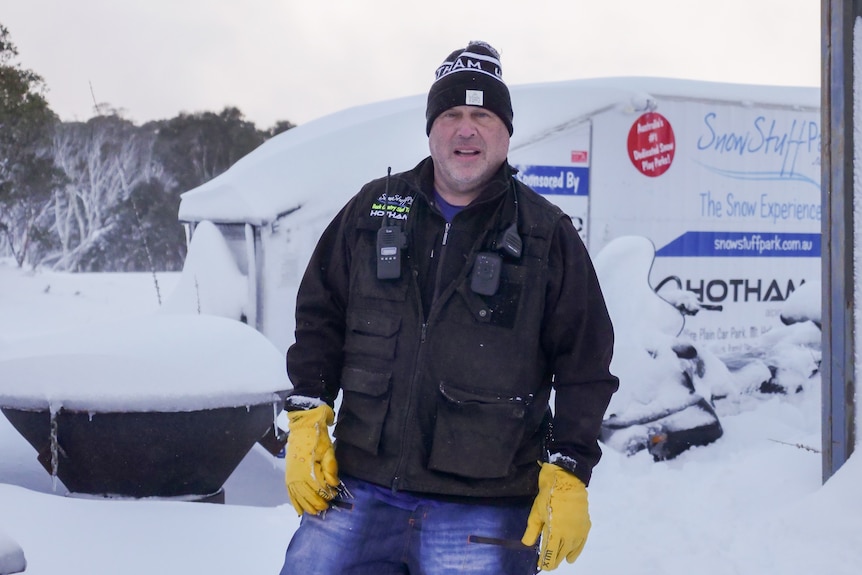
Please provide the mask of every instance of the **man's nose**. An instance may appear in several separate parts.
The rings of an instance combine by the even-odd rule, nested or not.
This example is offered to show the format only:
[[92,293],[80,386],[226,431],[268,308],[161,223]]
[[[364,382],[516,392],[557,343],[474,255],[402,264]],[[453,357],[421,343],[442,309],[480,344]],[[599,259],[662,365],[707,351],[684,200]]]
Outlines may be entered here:
[[471,137],[477,133],[477,129],[475,123],[470,117],[464,117],[459,120],[456,132],[458,136],[466,138]]

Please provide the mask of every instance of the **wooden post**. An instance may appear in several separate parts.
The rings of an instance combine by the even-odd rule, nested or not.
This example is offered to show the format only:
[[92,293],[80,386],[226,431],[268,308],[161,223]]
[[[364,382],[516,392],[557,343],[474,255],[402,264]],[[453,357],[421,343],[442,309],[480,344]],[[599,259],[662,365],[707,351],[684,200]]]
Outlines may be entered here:
[[852,453],[855,441],[855,381],[854,294],[854,164],[853,37],[855,20],[860,14],[860,0],[821,0],[822,18],[822,135],[822,282],[823,328],[821,373],[822,379],[822,470],[824,483],[836,472]]

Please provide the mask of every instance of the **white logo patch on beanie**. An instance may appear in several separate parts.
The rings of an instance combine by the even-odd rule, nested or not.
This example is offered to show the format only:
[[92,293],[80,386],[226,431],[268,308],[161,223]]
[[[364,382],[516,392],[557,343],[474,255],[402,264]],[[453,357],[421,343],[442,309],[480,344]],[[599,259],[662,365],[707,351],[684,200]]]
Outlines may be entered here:
[[467,89],[465,92],[465,104],[475,106],[484,106],[484,92],[480,90],[473,90]]

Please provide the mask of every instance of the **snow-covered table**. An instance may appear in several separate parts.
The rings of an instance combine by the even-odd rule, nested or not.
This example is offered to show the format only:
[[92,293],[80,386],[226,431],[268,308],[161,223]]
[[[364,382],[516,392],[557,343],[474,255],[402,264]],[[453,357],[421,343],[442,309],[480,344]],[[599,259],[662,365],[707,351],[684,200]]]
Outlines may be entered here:
[[36,450],[40,463],[72,493],[139,498],[160,497],[220,500],[221,485],[246,454],[273,426],[288,387],[283,355],[261,333],[240,322],[212,315],[159,314],[15,342],[0,349],[0,406],[4,415]]

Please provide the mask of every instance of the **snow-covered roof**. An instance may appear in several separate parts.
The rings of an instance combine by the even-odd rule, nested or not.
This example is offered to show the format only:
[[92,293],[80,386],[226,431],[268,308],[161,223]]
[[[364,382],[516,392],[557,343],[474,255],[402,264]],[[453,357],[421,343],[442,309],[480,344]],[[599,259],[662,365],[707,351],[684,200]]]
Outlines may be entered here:
[[[299,126],[270,139],[219,176],[182,195],[179,220],[247,223],[261,225],[313,201],[315,206],[337,209],[368,180],[385,175],[388,166],[397,171],[408,169],[428,155],[424,115],[427,96],[423,94],[348,109]],[[629,77],[578,80],[510,86],[515,114],[511,150],[517,149],[610,108],[623,107],[642,110],[649,100],[670,98],[733,102],[749,105],[789,106],[810,109],[820,107],[820,88],[743,85],[661,78]]]

